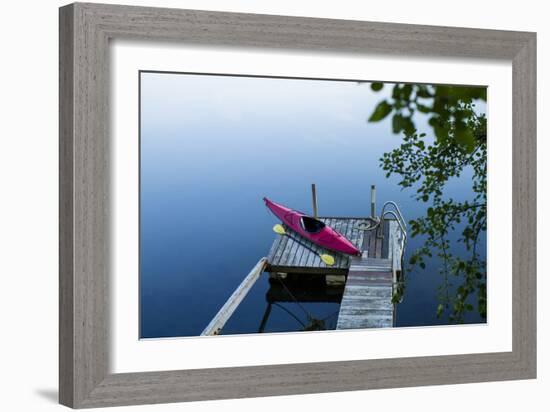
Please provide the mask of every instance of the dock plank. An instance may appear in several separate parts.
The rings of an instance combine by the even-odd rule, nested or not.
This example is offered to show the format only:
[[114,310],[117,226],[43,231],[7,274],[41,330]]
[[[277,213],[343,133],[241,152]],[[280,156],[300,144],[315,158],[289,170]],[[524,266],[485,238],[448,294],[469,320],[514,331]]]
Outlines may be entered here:
[[[276,238],[275,242],[278,242],[278,247],[275,253],[273,259],[269,261],[274,265],[276,264],[280,264],[282,254],[285,248],[288,241],[288,237],[287,236],[283,236],[277,235],[277,240]],[[287,230],[286,226],[284,230]]]
[[[375,258],[368,256],[352,258],[338,316],[337,329],[357,329],[389,327],[393,327],[394,311],[394,306],[391,301],[393,290],[393,278],[391,264],[391,260],[387,259]],[[376,242],[374,230],[368,243]]]
[[273,261],[276,255],[276,253],[280,246],[281,240],[281,236],[277,236],[271,247],[267,257],[268,261]]
[[291,266],[295,266],[298,262],[295,263],[296,258],[300,251],[301,251],[305,248],[298,242],[302,240],[303,239],[297,239],[297,234],[293,234],[291,235],[293,243],[292,248],[291,248],[287,257],[287,265]]
[[301,266],[305,266],[311,252],[309,249],[303,248],[303,252],[301,256],[297,266],[299,267]]
[[385,239],[383,237],[383,229],[381,225],[380,224],[376,230],[377,233],[376,238],[376,248],[375,257],[378,258],[382,258],[382,251],[383,243]]
[[358,224],[360,223],[359,219],[352,219],[352,223],[353,225],[352,229],[350,233],[350,239],[352,242],[357,248],[361,250],[362,248],[364,231],[357,228]]
[[368,231],[363,231],[363,241],[362,245],[360,249],[363,251],[368,250],[368,246],[370,238],[370,232]]
[[368,256],[372,258],[374,258],[377,256],[375,255],[376,249],[376,231],[374,230],[370,231],[368,232],[370,232],[370,236],[368,250]]
[[323,249],[321,252],[321,248],[317,245],[314,245],[313,248],[315,252],[313,256],[313,261],[312,266],[317,267],[315,268],[320,268],[324,266],[323,262],[321,260],[319,255],[324,252],[329,253],[331,252]]
[[278,262],[279,264],[283,263],[283,255],[285,252],[285,251],[290,244],[290,240],[288,236],[283,236],[283,241],[282,239],[281,245],[278,252]]
[[295,234],[294,233],[289,231],[287,235],[284,236],[288,238],[288,239],[287,243],[283,252],[281,256],[281,259],[280,263],[285,266],[288,266],[289,258],[294,247],[295,249],[297,245],[297,243],[294,239]]

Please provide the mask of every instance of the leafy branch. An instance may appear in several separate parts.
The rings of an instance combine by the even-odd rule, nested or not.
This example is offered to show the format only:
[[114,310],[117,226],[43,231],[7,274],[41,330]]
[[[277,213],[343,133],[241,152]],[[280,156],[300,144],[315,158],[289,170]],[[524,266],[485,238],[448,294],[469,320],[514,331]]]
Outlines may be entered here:
[[[446,141],[451,135],[456,143],[471,151],[475,148],[477,137],[469,126],[470,119],[474,113],[471,105],[465,104],[477,100],[486,101],[487,96],[485,87],[475,87],[449,86],[442,85],[436,86],[417,84],[395,84],[393,88],[391,98],[383,100],[378,104],[369,118],[369,122],[376,122],[385,118],[393,112],[392,123],[393,132],[397,134],[402,132],[410,134],[415,131],[415,125],[413,117],[417,112],[428,115],[430,124],[438,141]],[[370,84],[373,91],[379,91],[383,89],[384,83],[375,82]]]
[[[470,300],[477,296],[477,309],[481,317],[486,317],[486,263],[479,252],[480,239],[486,231],[487,187],[486,175],[487,165],[486,116],[475,111],[474,100],[486,100],[486,88],[476,87],[434,86],[405,84],[395,84],[390,98],[380,101],[368,120],[376,123],[393,113],[392,128],[394,133],[403,133],[403,140],[400,146],[392,151],[384,154],[380,160],[387,177],[397,175],[400,179],[398,183],[403,189],[413,188],[415,200],[430,204],[425,215],[410,221],[411,237],[420,236],[424,241],[423,246],[414,251],[410,258],[409,264],[425,269],[427,259],[437,256],[442,262],[439,271],[444,279],[439,289],[439,303],[436,311],[439,318],[447,312],[451,321],[462,322],[466,312],[474,310]],[[465,173],[471,174],[472,188],[472,199],[464,202],[445,195],[446,183],[461,176]],[[417,111],[429,116],[429,123],[435,136],[430,138],[424,133],[418,133],[412,117]],[[371,88],[375,91],[382,90],[383,83],[372,83]],[[462,245],[461,252],[457,253],[451,242]]]

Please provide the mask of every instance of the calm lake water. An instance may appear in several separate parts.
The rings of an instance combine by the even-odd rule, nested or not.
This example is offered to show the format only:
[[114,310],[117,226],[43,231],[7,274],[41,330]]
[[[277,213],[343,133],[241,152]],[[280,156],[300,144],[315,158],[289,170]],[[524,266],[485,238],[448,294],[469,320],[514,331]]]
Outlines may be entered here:
[[[310,183],[316,183],[320,216],[364,216],[370,213],[370,184],[376,184],[379,208],[385,200],[396,200],[407,220],[421,216],[429,205],[413,200],[413,190],[402,191],[394,177],[386,179],[379,162],[380,157],[400,144],[402,137],[392,134],[389,120],[374,124],[365,122],[377,103],[389,93],[390,85],[377,94],[368,85],[352,82],[189,75],[184,74],[141,73],[141,149],[140,290],[141,338],[198,335],[261,257],[266,256],[275,237],[271,227],[278,221],[263,205],[264,196],[298,210],[311,211]],[[434,258],[426,267],[408,274],[404,300],[397,308],[397,326],[415,326],[447,324],[449,319],[436,317],[438,287],[443,281],[438,269],[441,262]],[[273,307],[264,332],[303,331],[308,314],[317,319],[325,319],[325,328],[334,328],[339,304],[333,303],[284,303]],[[257,333],[266,307],[266,294],[270,287],[268,276],[263,274],[224,328],[224,334]],[[455,199],[470,199],[471,177],[466,173],[448,185],[447,193]],[[424,117],[418,117],[415,121],[420,132],[432,133]],[[421,239],[411,238],[408,243],[407,255],[423,244]],[[482,322],[475,311],[467,316],[466,323]],[[311,294],[321,293],[312,285]],[[459,254],[462,250],[456,247],[451,252]]]

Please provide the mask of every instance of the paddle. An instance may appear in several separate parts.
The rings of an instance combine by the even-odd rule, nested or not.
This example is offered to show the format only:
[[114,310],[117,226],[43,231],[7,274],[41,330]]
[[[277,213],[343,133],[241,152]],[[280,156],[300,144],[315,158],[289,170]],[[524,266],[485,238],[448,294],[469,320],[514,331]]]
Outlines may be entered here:
[[326,254],[322,254],[317,252],[302,242],[291,236],[285,231],[284,227],[280,224],[276,224],[273,228],[274,232],[280,235],[286,235],[290,237],[291,239],[314,253],[316,253],[326,265],[330,266],[334,265],[335,261],[334,257],[330,255]]

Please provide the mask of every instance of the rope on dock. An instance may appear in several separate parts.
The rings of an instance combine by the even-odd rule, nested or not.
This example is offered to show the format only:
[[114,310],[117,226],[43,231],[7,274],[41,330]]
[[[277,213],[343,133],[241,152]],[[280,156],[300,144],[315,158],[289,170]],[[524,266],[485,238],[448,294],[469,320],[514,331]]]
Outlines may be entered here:
[[369,231],[374,230],[378,228],[381,222],[380,218],[376,217],[368,217],[365,219],[373,223],[367,224],[363,222],[358,223],[355,228],[359,230],[365,231]]

